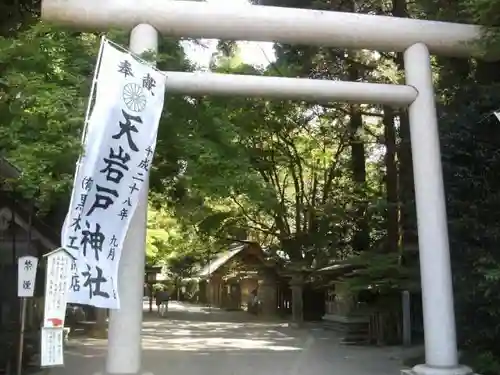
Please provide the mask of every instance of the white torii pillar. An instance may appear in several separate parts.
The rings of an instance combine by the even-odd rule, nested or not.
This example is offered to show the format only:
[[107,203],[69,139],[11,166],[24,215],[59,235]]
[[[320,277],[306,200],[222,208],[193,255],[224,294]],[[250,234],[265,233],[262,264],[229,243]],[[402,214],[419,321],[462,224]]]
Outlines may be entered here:
[[[473,370],[458,364],[449,246],[438,129],[430,62],[430,52],[450,56],[472,56],[475,49],[469,44],[480,37],[479,26],[358,14],[260,6],[249,6],[244,9],[214,7],[207,3],[184,1],[143,0],[141,2],[117,0],[42,0],[42,16],[45,20],[82,29],[105,30],[114,27],[131,29],[140,24],[149,24],[153,27],[142,25],[140,30],[132,34],[131,45],[135,52],[156,47],[156,30],[174,36],[265,41],[399,52],[404,52],[405,68],[407,86],[380,85],[298,79],[285,79],[242,76],[167,72],[173,81],[166,86],[172,91],[193,94],[223,94],[294,99],[344,100],[356,103],[370,103],[377,102],[396,105],[409,105],[409,111],[417,212],[422,291],[424,318],[426,364],[415,366],[410,372],[419,375],[471,375]],[[143,283],[147,192],[145,192],[131,225],[120,265],[121,276],[127,271],[127,278],[121,280],[120,294],[122,309],[112,314],[109,335],[108,374],[140,374],[140,332],[142,312],[142,287]],[[127,335],[121,327],[134,331]]]
[[[148,199],[148,180],[146,180],[140,192],[138,205],[131,220],[124,244],[119,266],[118,284],[121,308],[110,312],[108,335],[108,350],[106,366],[106,373],[115,375],[124,374],[141,374],[141,367],[142,341],[141,336],[143,312],[143,292],[145,268],[145,256],[147,221]],[[130,50],[139,55],[145,52],[158,52],[158,34],[154,27],[147,24],[139,24],[132,29],[130,36]]]

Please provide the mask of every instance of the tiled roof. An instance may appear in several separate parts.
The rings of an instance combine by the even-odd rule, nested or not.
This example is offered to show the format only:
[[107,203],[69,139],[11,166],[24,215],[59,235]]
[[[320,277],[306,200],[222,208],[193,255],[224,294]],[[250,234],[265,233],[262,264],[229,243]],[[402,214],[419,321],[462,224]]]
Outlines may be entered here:
[[248,246],[247,244],[233,244],[227,252],[222,253],[218,255],[216,259],[211,262],[200,271],[197,276],[200,277],[207,277],[211,275],[232,258],[238,254]]

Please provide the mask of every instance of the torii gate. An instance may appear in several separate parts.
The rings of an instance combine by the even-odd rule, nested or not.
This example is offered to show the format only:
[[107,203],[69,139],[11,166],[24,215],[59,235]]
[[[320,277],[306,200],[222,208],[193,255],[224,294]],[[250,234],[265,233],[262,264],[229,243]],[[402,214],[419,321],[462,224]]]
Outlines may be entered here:
[[[167,72],[167,86],[170,91],[193,95],[202,94],[232,95],[325,101],[341,100],[353,103],[375,103],[409,107],[409,112],[417,214],[425,338],[426,363],[415,367],[409,372],[419,375],[470,375],[473,371],[458,362],[447,222],[437,120],[430,62],[430,53],[459,57],[466,57],[475,54],[471,43],[480,37],[479,26],[358,14],[261,6],[249,6],[245,8],[217,8],[207,3],[184,1],[146,0],[42,0],[42,19],[82,30],[106,30],[112,27],[131,29],[130,47],[133,52],[140,53],[158,48],[158,32],[171,36],[263,41],[397,52],[404,52],[406,85],[395,85],[268,77],[244,76],[204,73]],[[142,295],[147,204],[147,189],[143,189],[141,200],[132,221],[120,264],[120,294],[122,309],[111,312],[106,372],[110,374],[141,374],[141,345]]]

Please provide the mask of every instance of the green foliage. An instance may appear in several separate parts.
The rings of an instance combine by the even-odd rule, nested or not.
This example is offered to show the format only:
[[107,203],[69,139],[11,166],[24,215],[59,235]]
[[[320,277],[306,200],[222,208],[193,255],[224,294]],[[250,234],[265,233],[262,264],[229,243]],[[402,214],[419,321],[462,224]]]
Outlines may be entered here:
[[472,368],[478,371],[482,374],[496,374],[500,373],[500,362],[498,359],[497,355],[493,353],[487,349],[480,349],[474,350],[474,349],[467,352],[463,357],[463,361]]
[[[491,136],[492,132],[498,131],[497,119],[489,119],[479,124],[481,109],[477,108],[474,112],[461,112],[462,118],[457,121],[443,121],[443,131],[449,130],[445,136],[444,159],[446,185],[450,202],[448,211],[450,219],[449,223],[457,302],[457,319],[459,324],[461,340],[465,347],[474,351],[489,349],[492,356],[500,359],[500,352],[496,349],[500,343],[496,332],[499,327],[498,318],[500,311],[500,304],[498,284],[500,272],[500,261],[497,250],[499,234],[496,225],[498,213],[495,208],[499,202],[496,173],[499,161],[495,151],[499,145]],[[477,107],[477,99],[481,100],[481,96],[471,94],[470,103]],[[456,95],[455,100],[467,100],[462,94]]]
[[167,258],[167,265],[168,273],[172,279],[177,280],[181,280],[186,279],[191,277],[195,274],[199,260],[196,255],[190,254],[184,254],[180,256],[173,257]]
[[500,33],[497,28],[500,24],[500,1],[496,0],[462,0],[461,3],[463,8],[472,21],[476,23],[484,26],[484,36],[479,42],[480,46],[484,55],[498,57],[500,53]]
[[[498,284],[500,273],[500,260],[498,256],[499,234],[497,227],[498,215],[496,208],[499,202],[497,172],[500,161],[496,151],[499,146],[496,134],[499,130],[499,124],[492,112],[498,109],[500,79],[499,64],[490,62],[440,59],[439,90],[441,101],[441,121],[440,125],[445,183],[448,201],[449,226],[451,247],[460,344],[465,351],[464,360],[479,373],[491,375],[498,374],[500,367],[500,343],[498,339],[500,304]],[[494,12],[500,4],[497,0],[467,0],[455,4],[462,12],[458,13],[462,21],[473,21],[487,26],[498,25],[498,12]],[[479,46],[485,55],[498,56],[498,33],[487,31]],[[454,20],[452,13],[446,13],[447,19]]]
[[98,41],[94,36],[85,34],[79,35],[62,31],[55,31],[40,23],[29,29],[18,34],[15,39],[0,37],[0,68],[2,72],[2,79],[0,83],[0,146],[5,156],[23,171],[20,189],[31,195],[38,189],[42,201],[47,202],[56,200],[66,196],[72,185],[74,167],[80,148],[80,137],[84,113],[93,70],[93,61],[97,51]]
[[[47,208],[56,202],[66,200],[73,182],[74,166],[81,149],[80,140],[100,38],[99,35],[65,31],[38,22],[13,36],[0,37],[0,67],[2,74],[0,81],[0,151],[22,171],[22,178],[16,181],[19,189],[31,197],[38,189],[41,203]],[[151,172],[151,187],[162,192],[179,170],[178,161],[181,155],[175,143],[177,134],[188,121],[194,104],[181,96],[169,96],[166,101],[164,114],[160,126],[155,164]],[[162,39],[157,58],[159,68],[166,70],[187,70],[192,69],[177,40]],[[126,45],[127,33],[112,30],[107,37]]]
[[168,265],[171,260],[175,262],[188,259],[194,260],[197,262],[202,261],[208,252],[216,253],[217,251],[213,240],[207,236],[203,236],[196,232],[194,227],[190,227],[183,225],[167,208],[157,209],[150,207],[148,214],[147,245],[147,260],[150,265]]
[[421,288],[418,282],[418,269],[411,267],[406,267],[401,264],[401,256],[396,253],[379,253],[367,252],[351,258],[346,262],[356,269],[350,274],[345,277],[345,282],[353,290],[358,291],[365,290],[368,288],[381,294],[386,294],[395,291],[404,290],[417,291]]

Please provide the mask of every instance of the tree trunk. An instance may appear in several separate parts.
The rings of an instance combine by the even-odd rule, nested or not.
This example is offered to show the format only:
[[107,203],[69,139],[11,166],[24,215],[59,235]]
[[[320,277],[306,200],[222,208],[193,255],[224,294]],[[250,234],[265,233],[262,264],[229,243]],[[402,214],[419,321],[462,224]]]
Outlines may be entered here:
[[[366,216],[366,212],[367,204],[365,195],[366,187],[366,161],[364,143],[360,133],[363,131],[363,119],[358,105],[352,105],[350,108],[350,118],[349,125],[351,153],[351,166],[355,192],[359,200],[355,221],[355,231],[352,242],[353,251],[359,252],[364,251],[369,249],[369,231],[368,222]],[[349,81],[357,81],[359,77],[358,71],[354,66],[349,66]]]
[[[400,142],[397,151],[397,158],[399,162],[399,189],[400,211],[401,238],[404,249],[411,249],[418,248],[418,237],[416,229],[416,218],[415,197],[411,148],[410,127],[408,115],[406,110],[399,112],[400,128],[399,134]],[[393,8],[392,13],[394,17],[408,18],[407,4],[406,0],[393,0]],[[397,53],[395,61],[400,71],[404,71],[404,61],[402,53]]]
[[304,280],[302,275],[298,274],[292,276],[292,278],[290,282],[290,286],[292,290],[292,320],[295,325],[299,327],[303,324],[303,290]]
[[261,301],[261,312],[263,316],[273,316],[276,314],[277,306],[277,293],[276,280],[273,274],[269,274],[265,269],[260,275],[262,282],[259,287],[259,297]]
[[153,311],[153,307],[154,291],[153,284],[148,284],[149,294],[149,312],[151,313]]
[[386,218],[387,240],[385,250],[388,252],[394,253],[398,251],[399,242],[400,238],[399,233],[399,216],[398,193],[398,177],[396,159],[396,137],[394,119],[395,121],[394,110],[390,107],[384,105],[384,115],[383,119],[384,129],[384,143],[386,147],[385,161],[386,171],[385,179],[387,200],[388,205],[387,209]]

